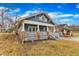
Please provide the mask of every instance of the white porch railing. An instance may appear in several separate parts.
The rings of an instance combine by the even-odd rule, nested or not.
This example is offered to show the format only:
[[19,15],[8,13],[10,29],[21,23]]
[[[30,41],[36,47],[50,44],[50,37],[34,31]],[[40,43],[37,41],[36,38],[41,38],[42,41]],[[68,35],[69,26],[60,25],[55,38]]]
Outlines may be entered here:
[[38,39],[47,39],[48,37],[47,32],[42,31],[41,33],[40,31],[40,38]]
[[32,41],[36,39],[36,32],[26,32],[25,39],[25,41]]
[[[37,35],[36,32],[26,32],[25,37],[25,41],[28,41],[37,40]],[[39,32],[39,38],[38,39],[43,39],[41,40],[46,39],[48,38],[47,32],[43,31],[41,32]]]

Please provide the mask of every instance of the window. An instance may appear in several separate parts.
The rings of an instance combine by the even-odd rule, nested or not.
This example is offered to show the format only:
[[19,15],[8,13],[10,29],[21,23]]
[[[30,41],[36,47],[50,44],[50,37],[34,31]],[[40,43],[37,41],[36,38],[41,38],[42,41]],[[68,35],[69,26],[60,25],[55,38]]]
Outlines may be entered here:
[[45,26],[41,26],[39,27],[40,31],[47,31],[47,27]]
[[44,21],[47,22],[47,18],[44,17]]
[[35,25],[28,24],[24,24],[24,27],[25,31],[34,32],[38,31],[37,30],[37,26]]
[[40,22],[41,21],[47,22],[47,18],[44,17],[46,16],[41,16],[40,18]]
[[31,32],[36,32],[37,30],[36,26],[28,26],[28,31]]

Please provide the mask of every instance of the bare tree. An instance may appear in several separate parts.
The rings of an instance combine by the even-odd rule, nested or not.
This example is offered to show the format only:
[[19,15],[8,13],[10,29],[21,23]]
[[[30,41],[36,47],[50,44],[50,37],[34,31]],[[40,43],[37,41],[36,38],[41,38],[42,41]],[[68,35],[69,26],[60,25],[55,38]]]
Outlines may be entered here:
[[2,32],[4,29],[4,16],[5,14],[8,10],[8,8],[2,7],[0,7],[0,15],[2,19]]
[[[17,28],[15,23],[17,22],[18,16],[19,15],[19,11],[21,10],[18,8],[14,10],[11,9],[9,8],[6,8],[6,7],[0,7],[0,16],[2,21],[1,24],[2,25],[2,32],[4,32],[6,28],[6,27],[12,27],[5,24],[8,24],[14,26],[14,28]],[[9,12],[12,12],[12,14],[10,14]],[[5,21],[7,20],[8,22]],[[9,22],[9,23],[8,23]]]
[[17,35],[18,28],[16,24],[18,20],[19,14],[20,9],[18,7],[15,11],[15,25],[14,23],[16,33]]

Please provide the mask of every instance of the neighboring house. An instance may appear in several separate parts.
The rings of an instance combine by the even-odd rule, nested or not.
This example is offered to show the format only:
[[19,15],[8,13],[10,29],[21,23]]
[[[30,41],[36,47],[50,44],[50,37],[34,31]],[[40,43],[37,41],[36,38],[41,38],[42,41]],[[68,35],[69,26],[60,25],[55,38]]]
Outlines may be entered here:
[[63,32],[61,33],[65,36],[70,35],[68,36],[72,36],[73,35],[72,31],[73,32],[71,27],[66,24],[62,24],[57,26],[58,27],[60,32]]
[[[45,13],[41,13],[39,14],[35,14],[29,17],[27,17],[19,19],[19,21],[17,23],[18,34],[20,34],[20,32],[24,32],[26,34],[22,36],[24,36],[24,41],[35,40],[39,40],[48,39],[50,34],[51,33],[55,31],[55,26],[53,22],[51,25],[51,20],[53,20],[49,17],[50,16]],[[22,38],[21,35],[20,37]]]
[[62,30],[64,36],[72,36],[73,35],[72,30],[68,25],[65,25]]

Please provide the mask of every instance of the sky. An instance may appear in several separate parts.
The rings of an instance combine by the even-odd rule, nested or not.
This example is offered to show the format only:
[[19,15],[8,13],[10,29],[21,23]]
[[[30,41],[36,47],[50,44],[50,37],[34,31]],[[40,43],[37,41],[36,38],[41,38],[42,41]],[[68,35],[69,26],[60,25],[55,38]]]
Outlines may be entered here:
[[5,8],[11,9],[10,10],[8,13],[13,16],[14,19],[15,17],[14,18],[16,12],[17,14],[18,12],[18,17],[24,17],[29,16],[34,13],[37,13],[38,9],[39,9],[44,12],[48,14],[51,18],[53,21],[54,22],[57,24],[65,24],[79,26],[79,3],[0,3],[0,9]]

